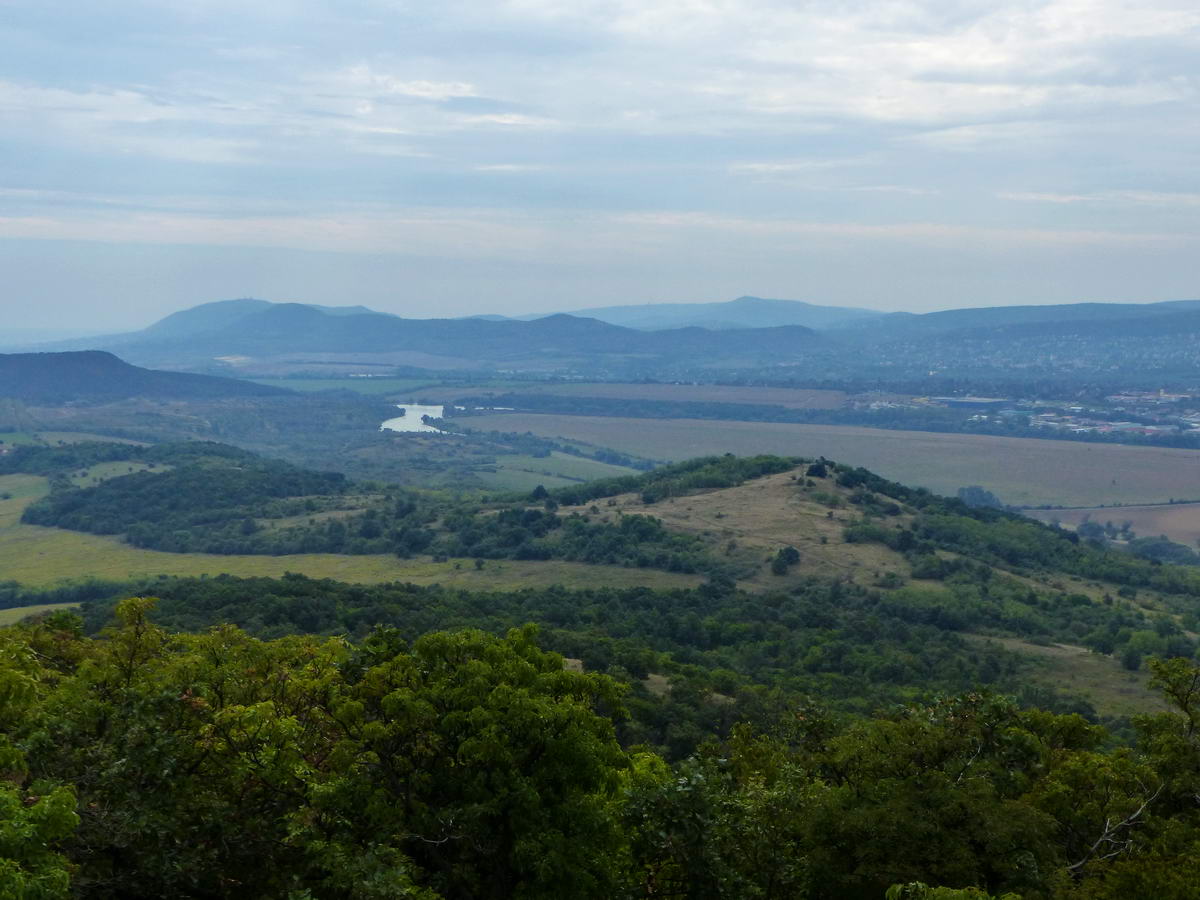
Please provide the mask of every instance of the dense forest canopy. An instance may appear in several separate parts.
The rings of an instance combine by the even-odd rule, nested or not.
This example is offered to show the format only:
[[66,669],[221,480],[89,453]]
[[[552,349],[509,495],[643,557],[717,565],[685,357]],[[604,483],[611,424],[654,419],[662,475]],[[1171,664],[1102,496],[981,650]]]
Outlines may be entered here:
[[301,636],[260,641],[229,625],[195,635],[173,634],[151,623],[153,601],[132,598],[117,606],[118,625],[94,639],[85,636],[69,612],[0,632],[0,747],[7,777],[0,787],[0,876],[9,897],[165,897],[680,897],[880,898],[892,886],[904,896],[934,896],[915,882],[1038,898],[1189,898],[1200,876],[1200,811],[1196,804],[1200,668],[1184,660],[1154,663],[1155,681],[1171,709],[1138,719],[1136,746],[1103,751],[1104,733],[1079,716],[1020,709],[1001,697],[973,692],[847,722],[810,703],[792,705],[765,729],[741,725],[673,765],[649,750],[622,746],[616,726],[627,717],[624,688],[611,677],[569,671],[560,656],[538,649],[536,631],[430,633],[409,644],[394,629],[376,629],[360,642]]

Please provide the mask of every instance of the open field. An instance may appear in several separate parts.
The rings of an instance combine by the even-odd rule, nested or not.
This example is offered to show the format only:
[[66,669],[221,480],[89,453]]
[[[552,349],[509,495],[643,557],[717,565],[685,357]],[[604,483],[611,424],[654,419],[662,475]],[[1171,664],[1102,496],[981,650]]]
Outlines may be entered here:
[[[517,385],[507,389],[515,393],[631,400],[775,405],[795,409],[837,409],[845,405],[846,395],[843,391],[718,385],[613,383],[567,383],[563,384],[533,384]],[[483,395],[506,393],[506,389],[491,387],[477,390]],[[473,389],[460,387],[456,396],[467,396]]]
[[42,604],[4,609],[0,609],[0,627],[11,625],[29,616],[49,611],[72,609],[78,607],[78,604],[68,603],[60,603],[56,604]]
[[25,432],[0,431],[0,445],[15,446],[34,444],[42,443],[39,440],[34,438],[32,433]]
[[1154,537],[1164,535],[1176,542],[1195,547],[1200,539],[1200,502],[1161,505],[1143,505],[1053,510],[1031,510],[1028,514],[1045,522],[1059,522],[1066,526],[1074,527],[1085,521],[1092,521],[1101,524],[1111,521],[1117,526],[1129,521],[1133,531],[1140,537]]
[[569,416],[519,413],[472,417],[471,427],[482,430],[529,431],[541,436],[574,439],[646,457],[679,460],[702,455],[730,452],[740,455],[762,453],[824,457],[867,468],[887,478],[951,495],[961,486],[979,484],[1008,504],[1082,506],[1119,503],[1130,504],[1200,497],[1200,452],[1165,448],[876,429],[854,426],[829,426],[747,422]]
[[547,458],[518,454],[497,456],[494,471],[478,470],[474,473],[489,489],[508,491],[531,491],[540,484],[547,488],[559,487],[591,480],[636,474],[638,470],[554,451]]
[[112,478],[143,471],[152,470],[162,472],[170,470],[172,466],[160,465],[153,466],[145,463],[129,461],[116,461],[96,464],[71,474],[71,483],[77,487],[90,487]]
[[116,538],[22,524],[18,519],[27,504],[46,492],[46,479],[35,476],[0,476],[0,495],[11,492],[12,498],[0,501],[0,580],[13,580],[30,587],[48,587],[64,581],[88,577],[118,580],[162,574],[185,576],[228,574],[277,577],[289,572],[356,583],[409,582],[425,585],[437,583],[478,590],[506,589],[567,584],[620,587],[645,586],[665,588],[693,586],[702,582],[700,576],[557,561],[488,561],[482,570],[476,570],[472,560],[451,560],[440,564],[427,559],[402,560],[390,555],[353,556],[330,554],[310,554],[283,556],[227,556],[167,553],[131,547]]
[[538,457],[527,455],[509,455],[498,457],[497,464],[506,469],[560,477],[567,480],[582,481],[625,476],[639,473],[634,469],[554,451],[548,457]]
[[1101,715],[1129,716],[1165,710],[1166,706],[1159,694],[1149,688],[1149,675],[1144,671],[1131,672],[1123,668],[1115,659],[1089,652],[1086,648],[1062,644],[1039,645],[1013,638],[966,635],[971,640],[982,644],[995,643],[1026,658],[1032,664],[1028,674],[1035,683],[1083,697],[1089,701]]
[[520,469],[513,469],[500,465],[494,471],[476,470],[471,474],[482,482],[488,490],[507,492],[522,492],[533,491],[539,484],[549,489],[580,483],[576,480],[553,475],[547,475]]
[[47,487],[46,479],[37,475],[16,474],[0,476],[0,529],[16,523],[27,504],[46,493]]
[[17,530],[0,532],[0,572],[4,577],[32,587],[48,587],[63,581],[87,577],[117,580],[162,574],[185,576],[228,574],[246,577],[255,576],[279,577],[289,572],[355,583],[409,582],[425,585],[437,583],[476,590],[496,590],[564,584],[621,587],[644,586],[663,588],[694,586],[703,581],[700,577],[640,569],[630,569],[554,561],[489,561],[482,570],[476,570],[471,559],[436,563],[427,559],[401,560],[389,555],[349,556],[330,554],[308,554],[285,556],[225,556],[165,553],[131,547],[113,538],[31,526],[18,526]]
[[52,445],[60,443],[78,443],[88,441],[106,442],[137,445],[144,445],[144,442],[84,432],[56,431],[38,431],[34,432],[0,432],[0,442],[10,445],[32,444],[37,445]]

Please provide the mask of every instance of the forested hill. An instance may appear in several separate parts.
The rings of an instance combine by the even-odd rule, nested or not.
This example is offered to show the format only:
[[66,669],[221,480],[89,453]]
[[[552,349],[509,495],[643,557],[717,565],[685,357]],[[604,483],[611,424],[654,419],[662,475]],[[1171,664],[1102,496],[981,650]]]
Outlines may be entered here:
[[[1200,621],[1200,569],[1162,564],[1012,513],[967,505],[823,459],[708,457],[621,478],[517,495],[461,495],[354,483],[337,474],[313,472],[220,445],[197,442],[148,448],[107,444],[20,449],[0,458],[0,470],[48,477],[51,491],[25,507],[24,522],[112,536],[148,550],[218,554],[369,554],[491,571],[509,561],[547,565],[570,591],[592,586],[583,571],[559,563],[660,570],[707,577],[708,590],[687,601],[659,595],[545,606],[540,600],[488,602],[490,628],[513,627],[530,620],[578,635],[555,649],[592,659],[589,649],[607,641],[650,641],[642,647],[689,658],[702,648],[711,665],[761,680],[804,659],[812,673],[837,673],[855,687],[820,681],[826,693],[882,697],[870,680],[881,674],[899,691],[999,682],[1006,664],[969,659],[959,639],[1033,640],[1103,660],[1108,679],[1139,670],[1154,655],[1193,655]],[[358,633],[373,620],[406,626],[402,612],[382,612],[391,600],[346,602],[318,614],[289,589],[271,588],[270,594],[290,599],[255,626],[257,603],[215,604],[208,624],[226,617],[271,635],[299,629]],[[1084,697],[1098,715],[1122,715],[1101,691]],[[449,619],[422,619],[426,628],[486,622],[455,611]],[[168,604],[173,624],[201,625],[204,615]],[[868,637],[882,633],[902,637],[892,658]],[[938,645],[963,668],[957,676],[933,661]],[[809,626],[842,635],[821,651]],[[635,650],[620,665],[644,668]],[[768,606],[740,596],[782,598]],[[875,624],[851,625],[860,616]]]
[[146,369],[128,364],[110,353],[101,351],[76,351],[78,352],[0,354],[0,396],[32,403],[60,403],[80,400],[95,401],[140,397],[160,399],[203,399],[287,394],[284,390],[235,379]]

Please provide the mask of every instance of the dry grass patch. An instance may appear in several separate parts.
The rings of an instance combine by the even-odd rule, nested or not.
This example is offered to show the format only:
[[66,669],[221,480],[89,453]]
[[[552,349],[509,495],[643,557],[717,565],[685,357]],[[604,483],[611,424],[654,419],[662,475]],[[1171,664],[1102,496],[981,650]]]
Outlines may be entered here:
[[[852,505],[833,510],[812,496],[822,491],[842,497],[848,492],[834,485],[832,479],[816,479],[817,488],[803,488],[803,478],[794,479],[802,469],[751,480],[739,486],[674,498],[647,505],[635,493],[614,497],[611,507],[606,500],[562,511],[587,513],[595,504],[601,521],[615,521],[619,514],[646,514],[660,519],[670,529],[701,536],[715,556],[734,562],[752,572],[741,580],[742,587],[766,589],[788,587],[802,578],[847,576],[858,583],[871,584],[890,571],[907,580],[911,571],[903,556],[880,544],[845,544],[842,530],[861,514]],[[769,558],[786,545],[796,547],[802,559],[786,575],[776,576],[769,571]],[[889,525],[907,523],[911,516],[889,517]]]

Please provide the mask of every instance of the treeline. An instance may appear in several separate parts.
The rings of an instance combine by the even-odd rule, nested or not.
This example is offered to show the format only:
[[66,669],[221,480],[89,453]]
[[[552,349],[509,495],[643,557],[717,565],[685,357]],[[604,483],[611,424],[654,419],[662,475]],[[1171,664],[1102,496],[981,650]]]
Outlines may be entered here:
[[[1104,751],[1105,733],[1076,716],[1021,709],[1001,698],[976,691],[851,722],[832,715],[817,702],[793,703],[765,727],[738,726],[675,763],[617,741],[628,694],[614,678],[565,670],[562,657],[539,649],[533,628],[494,638],[477,631],[430,633],[410,643],[386,627],[353,644],[341,638],[294,637],[262,642],[229,625],[198,635],[171,635],[149,621],[154,602],[137,598],[118,605],[119,626],[92,640],[68,613],[0,634],[0,745],[7,777],[0,781],[0,876],[8,896],[53,898],[250,897],[392,898],[786,898],[983,897],[1008,891],[1027,900],[1185,900],[1200,881],[1200,738],[1196,733],[1198,668],[1183,659],[1155,664],[1155,680],[1170,710],[1138,720],[1135,747]],[[934,893],[917,882],[962,890]]]
[[0,457],[0,474],[26,473],[47,476],[56,476],[108,462],[131,461],[167,465],[183,464],[205,459],[219,459],[229,461],[250,461],[258,458],[255,454],[226,444],[204,441],[194,441],[153,445],[149,446],[131,443],[89,441],[54,446],[42,445],[21,445]]
[[[143,471],[112,478],[85,489],[59,489],[28,507],[22,521],[100,534],[124,534],[133,545],[158,549],[186,550],[179,535],[210,526],[220,526],[232,519],[278,514],[271,504],[275,501],[308,496],[338,496],[348,489],[344,474],[311,472],[280,461],[264,459],[242,451],[225,452],[183,459],[171,457],[174,467],[161,472]],[[170,445],[185,448],[191,445]]]
[[110,581],[99,579],[87,579],[81,581],[68,583],[49,588],[31,588],[14,581],[0,581],[0,609],[7,609],[46,604],[78,604],[90,601],[111,599],[136,593],[140,584],[121,581]]
[[653,503],[661,499],[682,496],[695,491],[733,487],[750,480],[787,471],[803,462],[800,458],[765,455],[750,457],[727,455],[702,457],[660,467],[643,475],[598,480],[581,485],[572,485],[555,489],[550,494],[557,502],[566,505],[579,505],[625,493],[638,493],[646,503]]
[[[484,505],[479,500],[378,485],[355,485],[339,473],[315,472],[223,445],[195,442],[144,447],[103,444],[84,444],[11,454],[13,470],[52,475],[52,492],[26,509],[22,521],[100,534],[119,534],[134,546],[169,552],[282,555],[308,553],[430,555],[436,558],[562,560],[713,574],[724,570],[726,565],[709,554],[698,537],[670,532],[651,515],[619,515],[616,522],[594,521],[592,513],[557,514],[557,503],[547,494]],[[588,496],[601,497],[634,486],[648,499],[732,484],[791,466],[790,461],[769,457],[741,460],[732,457],[708,459],[601,484]],[[163,462],[163,469],[117,476],[87,488],[74,488],[65,474],[115,460]]]

